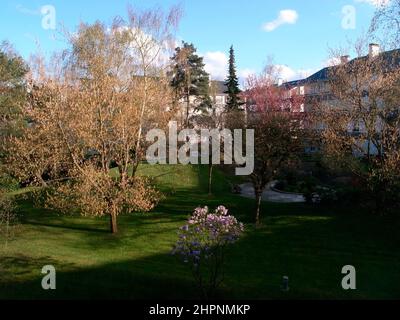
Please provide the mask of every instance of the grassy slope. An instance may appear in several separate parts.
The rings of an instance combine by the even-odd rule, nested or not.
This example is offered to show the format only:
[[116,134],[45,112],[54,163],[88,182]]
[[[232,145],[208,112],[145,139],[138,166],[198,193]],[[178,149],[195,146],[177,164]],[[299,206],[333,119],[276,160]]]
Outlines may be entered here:
[[[235,216],[247,223],[247,232],[241,241],[230,249],[225,284],[220,293],[221,297],[257,299],[282,298],[400,298],[400,284],[399,221],[394,219],[366,216],[348,209],[314,209],[301,204],[264,204],[262,228],[255,231],[251,223],[254,205],[252,200],[242,198],[229,194],[229,186],[220,172],[216,171],[215,195],[211,197],[206,196],[207,167],[161,166],[154,167],[142,166],[139,170],[140,174],[152,176],[168,197],[153,213],[119,217],[120,234],[114,236],[108,233],[108,219],[61,215],[41,209],[34,209],[29,202],[21,202],[23,224],[16,239],[9,244],[7,249],[0,249],[0,298],[70,298],[74,299],[85,298],[197,298],[189,271],[168,253],[176,239],[176,232],[196,205],[208,205],[212,207],[222,204],[226,205]],[[352,263],[357,269],[357,291],[346,292],[341,289],[341,267]],[[41,267],[47,264],[53,264],[57,270],[57,291],[45,291],[41,289]],[[279,287],[282,275],[289,275],[291,291],[281,294]]]

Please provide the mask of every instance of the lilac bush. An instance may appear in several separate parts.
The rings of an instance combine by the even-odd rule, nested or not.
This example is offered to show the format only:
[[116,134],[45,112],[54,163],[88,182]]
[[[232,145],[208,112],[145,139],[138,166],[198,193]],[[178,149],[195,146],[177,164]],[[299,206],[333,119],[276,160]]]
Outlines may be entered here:
[[208,207],[200,208],[196,208],[186,224],[179,231],[179,239],[174,248],[172,253],[181,257],[183,261],[191,267],[194,277],[205,298],[210,297],[221,283],[223,279],[223,270],[226,247],[236,242],[244,231],[244,227],[242,223],[238,222],[236,218],[228,214],[228,210],[223,206],[218,206],[214,212],[210,213]]

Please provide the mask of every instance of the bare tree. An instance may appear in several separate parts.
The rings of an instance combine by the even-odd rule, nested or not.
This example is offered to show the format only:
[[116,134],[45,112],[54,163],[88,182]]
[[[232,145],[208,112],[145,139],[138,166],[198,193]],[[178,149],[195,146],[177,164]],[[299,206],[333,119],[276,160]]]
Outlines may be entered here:
[[367,47],[365,42],[364,46],[356,45],[357,58],[347,63],[343,63],[331,69],[329,77],[329,86],[333,96],[333,100],[317,103],[315,110],[324,143],[324,154],[332,162],[349,170],[361,180],[375,201],[376,205],[376,211],[383,212],[388,204],[389,198],[398,184],[400,173],[400,129],[399,94],[400,72],[399,65],[400,57],[398,51],[391,51],[380,53],[371,52],[366,55],[360,48]]
[[303,115],[299,113],[290,112],[297,109],[302,102],[302,98],[296,95],[288,97],[283,89],[276,85],[276,71],[272,65],[266,68],[264,73],[259,76],[252,76],[247,79],[247,88],[244,93],[247,101],[247,107],[249,111],[247,124],[248,128],[255,129],[255,169],[251,176],[251,180],[255,190],[256,204],[255,221],[258,226],[260,222],[260,212],[261,208],[262,194],[267,184],[273,180],[283,169],[296,164],[303,145],[301,119]]
[[[194,124],[196,129],[200,131],[202,129],[214,130],[218,130],[222,128],[224,123],[225,111],[219,105],[217,99],[217,84],[215,81],[211,81],[209,91],[210,95],[210,99],[209,103],[205,104],[199,104],[190,120]],[[212,148],[213,143],[211,135],[208,138],[208,144],[209,148],[208,153],[209,156],[208,161],[208,194],[211,195],[212,193],[212,185],[213,177],[214,165],[212,161]]]
[[400,0],[392,0],[388,3],[382,0],[382,4],[378,6],[378,8],[375,14],[370,27],[370,32],[378,39],[381,44],[385,44],[389,48],[397,49],[400,42]]
[[[30,102],[24,111],[30,122],[22,137],[10,140],[11,156],[8,163],[21,180],[29,179],[44,186],[46,206],[66,212],[79,210],[81,214],[99,216],[108,215],[110,219],[110,228],[113,233],[117,233],[117,216],[123,212],[150,211],[157,203],[161,196],[149,183],[147,179],[135,176],[136,169],[144,155],[145,142],[144,132],[152,127],[163,128],[173,114],[168,112],[172,98],[165,72],[165,60],[162,56],[178,20],[179,11],[174,8],[166,15],[160,10],[150,10],[137,13],[130,9],[128,23],[116,18],[110,27],[96,21],[93,25],[81,24],[77,32],[69,36],[71,48],[51,63],[44,73],[40,70],[32,73],[30,92]],[[116,165],[118,174],[109,174],[112,164]]]

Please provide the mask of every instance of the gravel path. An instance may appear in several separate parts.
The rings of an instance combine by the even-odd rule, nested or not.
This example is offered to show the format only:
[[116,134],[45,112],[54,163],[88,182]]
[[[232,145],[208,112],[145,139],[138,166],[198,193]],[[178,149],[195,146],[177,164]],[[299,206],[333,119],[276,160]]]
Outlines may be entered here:
[[[271,181],[266,187],[262,195],[262,200],[271,202],[282,203],[303,203],[306,201],[302,195],[281,193],[271,190],[271,186],[275,183]],[[240,185],[241,191],[241,196],[254,199],[255,197],[254,193],[254,189],[251,183],[248,183]]]

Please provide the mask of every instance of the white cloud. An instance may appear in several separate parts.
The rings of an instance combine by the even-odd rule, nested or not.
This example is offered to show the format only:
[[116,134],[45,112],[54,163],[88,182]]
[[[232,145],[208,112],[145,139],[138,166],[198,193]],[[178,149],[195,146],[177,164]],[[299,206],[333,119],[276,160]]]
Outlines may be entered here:
[[[116,29],[115,32],[123,32],[130,31],[130,36],[135,40],[131,42],[130,47],[130,52],[131,56],[139,59],[140,53],[137,48],[139,47],[144,48],[148,56],[146,58],[147,62],[153,65],[158,67],[162,67],[166,66],[169,62],[175,48],[179,46],[179,44],[175,38],[167,39],[160,41],[154,38],[152,34],[147,33],[140,29],[136,28],[131,28],[127,26],[123,26]],[[112,31],[111,28],[107,28],[108,33]]]
[[257,74],[256,70],[247,68],[243,69],[238,71],[239,84],[242,89],[246,86],[247,82],[247,80],[250,76],[255,75]]
[[246,69],[239,70],[238,75],[240,79],[245,79],[252,75],[256,74],[256,71],[252,69],[244,68]]
[[[224,52],[218,51],[211,51],[213,52],[208,52],[203,55],[203,60],[205,64],[205,70],[210,76],[210,80],[216,80],[223,81],[227,78],[228,72],[228,68],[229,60],[228,56]],[[247,78],[252,74],[256,74],[256,70],[247,68],[237,70],[238,79],[240,84],[244,84]]]
[[[218,51],[211,51],[213,52],[208,52],[203,55],[203,60],[205,64],[205,71],[210,74],[210,78],[213,80],[225,80],[227,76],[228,72],[228,56],[224,52]],[[299,69],[295,70],[286,65],[275,65],[279,77],[285,81],[289,81],[301,79],[305,78],[309,76],[313,73],[317,71],[313,69]],[[245,83],[246,79],[251,75],[257,74],[256,70],[248,68],[238,70],[237,72],[240,83]]]
[[390,0],[355,0],[356,2],[363,3],[367,3],[371,5],[376,7],[387,6],[392,1]]
[[302,79],[306,78],[316,71],[312,69],[296,69],[298,70],[293,69],[286,65],[275,65],[278,74],[280,78],[281,78],[285,81],[289,81]]
[[324,61],[323,62],[322,64],[324,68],[327,67],[332,67],[340,64],[341,62],[340,58],[336,57],[331,57],[333,58],[330,58]]
[[16,7],[16,10],[21,13],[27,15],[40,15],[40,9],[36,9],[34,10],[27,8],[20,4],[19,3]]
[[268,22],[263,25],[263,30],[269,32],[273,31],[274,30],[280,26],[286,24],[295,24],[297,21],[299,16],[297,12],[297,11],[289,9],[285,10],[281,10],[279,13],[278,17],[274,21]]
[[203,59],[205,66],[205,71],[210,74],[210,78],[214,80],[223,80],[226,78],[228,70],[228,56],[223,52],[219,51],[216,51],[212,52],[208,52],[203,55],[204,59]]

